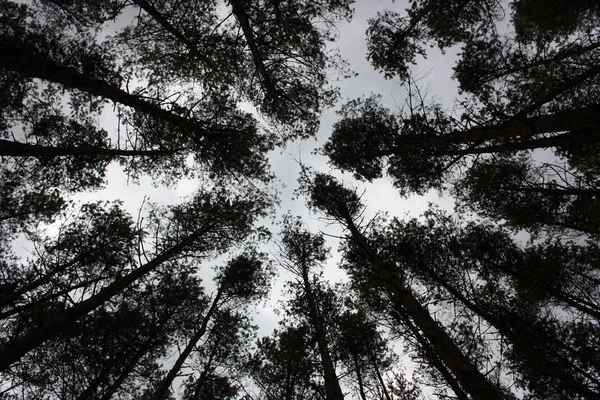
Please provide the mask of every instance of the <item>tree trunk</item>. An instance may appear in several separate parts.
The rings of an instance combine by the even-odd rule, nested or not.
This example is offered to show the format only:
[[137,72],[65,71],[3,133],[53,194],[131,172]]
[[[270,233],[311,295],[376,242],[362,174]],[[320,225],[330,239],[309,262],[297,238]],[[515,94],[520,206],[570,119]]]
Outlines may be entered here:
[[406,314],[411,317],[415,324],[425,335],[435,351],[452,372],[465,390],[471,395],[474,400],[500,400],[503,398],[498,391],[460,350],[447,333],[431,316],[428,310],[421,305],[410,290],[402,284],[372,250],[354,224],[348,212],[345,217],[346,224],[351,233],[353,241],[358,245],[370,262],[374,273],[384,284],[386,289],[390,295],[397,311]]
[[255,40],[249,19],[244,8],[244,0],[229,0],[232,10],[232,11],[239,23],[253,58],[253,60],[258,72],[262,79],[267,93],[274,102],[279,97],[277,89],[273,83],[267,70]]
[[[579,131],[584,132],[578,136],[577,143],[589,143],[597,139],[597,131],[600,126],[600,105],[587,107],[523,119],[513,119],[501,124],[474,128],[462,131],[457,131],[437,136],[398,137],[388,153],[401,153],[414,150],[425,149],[433,149],[454,144],[467,144],[476,145],[487,141],[518,137],[522,140],[533,137],[540,134],[573,131]],[[449,154],[461,154],[450,151]]]
[[310,319],[315,331],[324,374],[326,397],[329,400],[343,400],[344,397],[330,355],[325,330],[322,323],[314,297],[308,274],[308,267],[305,262],[305,256],[302,261],[301,271],[304,288],[308,302]]
[[204,366],[203,370],[201,374],[195,384],[194,394],[191,400],[202,400],[200,396],[201,390],[205,384],[209,372],[212,367],[212,362],[215,355],[215,351],[213,350],[210,355],[209,359]]
[[377,361],[373,355],[371,355],[371,362],[375,371],[377,378],[386,399],[387,400],[392,400],[392,399],[387,389],[386,384],[384,381],[379,368]]
[[[118,378],[109,386],[100,400],[109,400],[113,398],[113,396],[121,386],[125,380],[131,373],[139,362],[142,357],[149,352],[154,342],[155,334],[146,341],[142,347],[138,350],[134,356],[121,372]],[[83,397],[77,400],[85,400]]]
[[162,400],[169,390],[172,383],[179,373],[183,365],[195,347],[206,331],[209,323],[214,314],[217,310],[219,301],[221,300],[223,287],[219,289],[209,309],[203,319],[200,328],[195,333],[188,343],[183,352],[179,356],[167,375],[159,384],[155,392],[151,398],[151,400]]
[[191,132],[200,139],[216,138],[216,134],[206,130],[202,121],[191,120],[163,109],[158,105],[147,101],[137,96],[124,91],[109,83],[81,73],[73,68],[60,65],[49,59],[20,47],[3,42],[0,46],[0,53],[5,54],[0,60],[0,68],[11,70],[28,77],[37,78],[53,82],[94,95],[99,96],[124,105],[146,114],[172,123]]
[[95,397],[95,393],[102,382],[107,379],[109,374],[110,370],[109,368],[104,368],[101,372],[96,378],[92,380],[88,386],[77,398],[77,400],[85,400],[90,399]]
[[405,314],[399,314],[402,315],[403,322],[408,328],[416,339],[431,365],[438,370],[446,382],[448,384],[459,400],[470,400],[457,380],[448,369],[433,349],[431,343],[422,334],[419,330],[410,320]]
[[103,157],[111,158],[122,157],[146,156],[148,157],[174,154],[178,150],[125,150],[108,148],[80,146],[82,147],[59,147],[38,145],[0,139],[0,156],[23,157],[49,157],[72,156]]
[[600,129],[583,129],[576,131],[572,131],[551,137],[500,144],[481,147],[470,148],[462,150],[439,151],[434,151],[434,154],[445,155],[467,155],[486,154],[507,152],[564,146],[575,146],[600,142]]
[[[470,310],[484,319],[511,342],[517,351],[523,355],[530,361],[533,366],[549,376],[553,376],[572,389],[587,400],[600,400],[600,395],[593,392],[586,386],[579,382],[566,372],[563,365],[569,364],[566,360],[562,360],[561,364],[557,364],[550,359],[544,356],[545,353],[539,352],[524,339],[516,333],[499,318],[470,301],[461,293],[443,279],[436,276],[431,277],[436,281]],[[536,338],[543,343],[543,338]]]
[[134,282],[150,272],[165,262],[171,259],[196,240],[197,235],[202,234],[198,232],[165,251],[149,262],[138,268],[119,280],[114,282],[96,294],[72,307],[54,318],[29,332],[22,337],[15,340],[0,351],[0,371],[4,371],[30,351],[45,342],[53,338],[71,324],[80,319],[125,289]]
[[358,361],[358,357],[353,352],[352,356],[354,364],[356,374],[359,387],[359,392],[362,400],[367,400],[366,395],[364,389],[364,385],[361,372],[360,370],[360,366]]

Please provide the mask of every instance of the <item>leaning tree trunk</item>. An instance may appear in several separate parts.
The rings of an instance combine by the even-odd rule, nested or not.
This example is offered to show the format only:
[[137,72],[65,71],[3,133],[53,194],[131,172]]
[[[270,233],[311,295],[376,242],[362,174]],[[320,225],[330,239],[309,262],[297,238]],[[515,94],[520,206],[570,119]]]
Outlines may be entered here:
[[199,341],[206,332],[209,323],[215,312],[216,312],[223,293],[223,288],[219,288],[211,306],[204,317],[201,325],[190,340],[182,353],[181,353],[165,378],[159,383],[158,387],[151,398],[151,400],[161,400],[164,398],[173,382],[179,373],[183,365],[194,349]]
[[72,324],[100,306],[125,289],[134,282],[177,255],[184,249],[195,241],[200,232],[190,236],[168,250],[161,253],[157,257],[104,288],[98,293],[79,303],[47,322],[32,330],[3,348],[0,352],[0,371],[4,371],[30,351],[47,341],[52,339]]
[[79,72],[75,69],[61,65],[43,56],[14,45],[4,42],[0,44],[0,52],[4,55],[0,60],[0,68],[7,69],[28,77],[37,78],[57,83],[75,89],[108,99],[116,103],[122,104],[145,114],[174,124],[180,128],[188,130],[200,139],[217,139],[216,135],[202,127],[202,122],[186,118],[166,110],[157,105],[125,91],[107,82]]
[[400,314],[402,317],[402,322],[411,332],[418,343],[421,349],[426,355],[428,362],[438,371],[459,400],[469,400],[469,396],[465,392],[456,378],[448,369],[436,353],[431,344],[427,339],[412,322],[406,314]]
[[108,158],[146,156],[146,157],[170,155],[176,153],[178,150],[133,150],[106,148],[91,146],[66,146],[60,147],[39,145],[0,139],[0,156],[23,157],[55,157],[68,156],[103,157]]
[[[154,335],[149,338],[135,354],[133,358],[129,362],[121,372],[116,380],[109,386],[100,400],[109,400],[113,398],[113,396],[133,371],[138,364],[141,359],[150,351],[154,343],[155,335]],[[87,398],[80,397],[78,400],[87,400]]]
[[277,89],[273,83],[264,63],[264,61],[254,37],[254,34],[250,25],[250,21],[244,8],[244,0],[229,0],[233,13],[238,21],[252,55],[253,61],[262,80],[267,94],[268,94],[274,102],[279,97]]
[[424,334],[440,358],[454,375],[464,389],[471,395],[474,400],[501,400],[502,396],[499,392],[461,351],[448,334],[431,316],[428,310],[420,304],[410,289],[405,287],[403,283],[398,280],[387,266],[379,258],[368,244],[353,222],[349,213],[345,213],[344,219],[347,227],[351,233],[352,239],[358,246],[369,261],[375,275],[383,282],[393,302],[395,308],[398,312],[407,314]]
[[[453,296],[467,307],[471,311],[485,320],[512,343],[515,349],[537,368],[540,372],[553,377],[561,381],[567,386],[587,400],[600,400],[600,395],[592,391],[585,385],[579,382],[573,377],[565,371],[564,365],[569,364],[565,359],[559,364],[544,355],[547,353],[538,351],[527,340],[523,338],[509,326],[504,323],[502,319],[494,315],[468,299],[461,293],[451,285],[444,280],[436,276],[432,276],[436,282],[446,289]],[[543,343],[543,338],[535,338]]]
[[[600,127],[600,105],[586,107],[523,119],[513,119],[503,123],[453,132],[437,136],[421,136],[399,137],[387,152],[392,154],[424,149],[439,149],[442,154],[444,146],[453,145],[475,145],[488,141],[519,137],[522,141],[531,140],[538,135],[551,133],[576,131],[583,132],[574,138],[575,144],[582,143],[588,143],[600,140],[596,132]],[[451,151],[447,154],[460,154]]]

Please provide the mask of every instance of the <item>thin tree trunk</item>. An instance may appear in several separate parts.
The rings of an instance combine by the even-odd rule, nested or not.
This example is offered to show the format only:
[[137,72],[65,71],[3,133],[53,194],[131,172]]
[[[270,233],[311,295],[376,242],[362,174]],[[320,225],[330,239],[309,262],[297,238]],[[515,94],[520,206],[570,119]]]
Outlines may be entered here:
[[538,109],[547,103],[551,101],[563,93],[585,82],[585,81],[594,77],[600,73],[600,66],[595,66],[581,74],[573,77],[565,81],[560,82],[560,85],[543,94],[539,99],[534,99],[535,102],[521,110],[514,118],[521,118],[525,117],[530,113]]
[[199,341],[206,332],[209,322],[217,310],[220,301],[222,296],[222,288],[219,288],[211,306],[204,317],[200,327],[191,338],[184,350],[179,356],[167,375],[159,384],[151,399],[154,400],[161,400],[167,394],[172,383],[179,373],[183,365]]
[[107,379],[110,371],[109,367],[102,370],[102,371],[88,386],[77,398],[77,400],[86,400],[94,397],[94,395],[102,382]]
[[384,381],[379,368],[377,361],[374,356],[375,355],[371,354],[371,362],[375,371],[377,378],[386,399],[387,400],[392,400],[392,399],[387,389],[386,384]]
[[403,319],[403,322],[411,332],[421,347],[431,365],[438,370],[446,382],[448,384],[459,400],[470,400],[468,396],[463,389],[455,377],[448,369],[436,353],[431,344],[405,314],[401,314]]
[[326,397],[329,400],[343,400],[344,397],[330,355],[325,330],[323,326],[321,318],[319,314],[308,275],[308,267],[305,262],[305,256],[302,261],[301,271],[304,288],[308,302],[310,319],[315,330],[322,365],[324,374]]
[[176,153],[178,150],[125,150],[109,148],[91,147],[59,147],[38,145],[0,139],[0,156],[23,157],[49,157],[72,156],[105,157],[115,158],[118,157],[153,156],[170,155]]
[[36,289],[43,285],[47,283],[56,275],[64,271],[70,267],[78,263],[86,254],[80,254],[72,260],[64,264],[60,265],[56,267],[45,275],[41,277],[37,278],[11,293],[3,297],[0,301],[0,307],[4,307],[17,300],[21,296],[32,290]]
[[195,384],[195,389],[194,394],[191,400],[201,400],[200,396],[201,390],[205,384],[210,368],[212,368],[212,362],[215,355],[215,351],[213,350],[210,355],[209,359],[206,363],[202,372]]
[[505,192],[514,192],[537,193],[547,196],[565,196],[600,197],[600,190],[594,189],[565,188],[558,188],[534,186],[499,186],[485,185],[486,188],[493,190]]
[[528,150],[564,146],[573,146],[596,143],[600,142],[600,129],[585,129],[576,131],[572,131],[554,136],[550,137],[493,145],[482,147],[471,148],[462,150],[440,151],[434,151],[434,154],[447,155],[467,155],[484,154],[508,152],[512,152],[522,150]]
[[499,400],[503,399],[498,391],[460,350],[448,334],[431,316],[428,310],[421,305],[410,290],[402,284],[372,250],[354,224],[349,214],[347,212],[345,218],[347,227],[350,231],[353,239],[368,259],[376,275],[385,285],[386,289],[390,294],[397,312],[405,313],[411,317],[417,327],[425,334],[435,351],[452,372],[465,390],[476,400]]
[[517,270],[506,268],[502,268],[503,272],[514,277],[514,278],[525,282],[529,284],[536,284],[551,297],[578,310],[595,318],[600,321],[600,310],[592,308],[594,305],[584,300],[575,299],[561,291],[553,288],[545,282],[540,282],[538,276],[530,277],[525,273],[520,272]]
[[202,234],[199,232],[183,240],[168,250],[164,251],[154,259],[138,268],[119,280],[114,282],[96,294],[72,307],[54,318],[29,332],[22,337],[15,340],[0,351],[0,371],[4,371],[30,351],[45,342],[53,338],[71,324],[80,319],[125,289],[134,282],[150,272],[165,262],[171,259],[196,240],[197,235]]
[[487,83],[494,79],[504,76],[519,72],[523,72],[539,66],[543,66],[562,61],[575,56],[581,55],[594,50],[600,47],[600,42],[584,46],[576,46],[572,48],[560,51],[554,56],[552,58],[529,62],[529,63],[515,67],[500,69],[491,74],[492,78],[484,82]]
[[[100,400],[110,400],[134,369],[139,362],[142,357],[149,352],[155,340],[155,335],[153,335],[143,345],[125,367],[122,371],[118,378],[109,386]],[[83,397],[77,400],[85,400]]]
[[103,278],[98,278],[72,286],[50,294],[43,297],[39,298],[24,305],[15,307],[7,311],[0,313],[0,320],[8,318],[14,315],[19,314],[25,311],[36,307],[44,303],[57,298],[75,290],[82,288],[86,286],[95,284],[108,278],[102,277]]
[[262,79],[267,93],[272,99],[274,102],[279,97],[277,89],[273,83],[267,70],[255,40],[249,19],[244,8],[244,4],[245,0],[228,0],[232,8],[232,11],[239,23],[253,58],[253,60],[258,72]]
[[359,392],[362,400],[367,400],[366,395],[364,389],[364,385],[357,356],[353,353],[352,355],[356,374],[359,387]]

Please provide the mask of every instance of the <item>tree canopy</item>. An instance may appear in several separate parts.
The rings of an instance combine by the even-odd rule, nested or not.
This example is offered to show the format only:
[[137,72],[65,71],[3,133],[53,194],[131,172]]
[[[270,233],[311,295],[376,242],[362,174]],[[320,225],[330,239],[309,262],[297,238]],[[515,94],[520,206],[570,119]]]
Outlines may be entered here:
[[[346,0],[36,0],[27,2],[0,0],[0,399],[95,400],[126,399],[165,400],[406,400],[429,399],[490,400],[600,400],[600,3],[593,0],[411,0],[401,4]],[[347,34],[363,22],[366,58],[382,81],[396,82],[404,98],[393,107],[385,93],[369,93],[345,56],[361,48],[356,36]],[[418,71],[427,58],[453,58],[452,77],[457,93],[453,104],[429,92]],[[429,203],[421,214],[397,204],[422,205],[441,196],[452,201],[450,208]],[[279,160],[290,155],[290,143],[300,152],[289,169]],[[150,186],[167,190],[164,198],[145,198]],[[341,103],[342,85],[362,93]],[[316,138],[316,147],[306,162],[300,151]],[[389,186],[408,202],[375,192]],[[373,196],[390,203],[386,213],[376,208]],[[288,212],[286,194],[302,199]],[[296,187],[290,175],[299,169]]]

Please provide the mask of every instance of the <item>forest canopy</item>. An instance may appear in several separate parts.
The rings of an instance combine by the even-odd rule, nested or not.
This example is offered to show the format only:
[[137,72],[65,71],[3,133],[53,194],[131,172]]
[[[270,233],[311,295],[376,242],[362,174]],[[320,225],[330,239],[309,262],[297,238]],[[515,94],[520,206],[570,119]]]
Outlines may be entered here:
[[[112,400],[121,399],[343,400],[490,399],[600,399],[600,3],[593,0],[417,0],[381,3],[379,12],[366,0],[45,0],[0,2],[0,399]],[[343,35],[360,25],[365,46],[360,56],[403,97],[395,105],[360,81],[354,63],[342,57]],[[377,181],[423,206],[430,199],[451,198],[453,207],[429,204],[420,216],[398,206],[386,214],[368,201]],[[429,92],[417,69],[432,57],[451,68],[457,92],[453,104]],[[319,147],[306,162],[297,156],[293,180],[276,157],[316,141]],[[132,194],[152,186],[170,191],[168,202],[149,198],[132,205]],[[302,210],[284,210],[289,193],[284,184],[291,186]],[[343,100],[343,81],[358,88],[361,96]],[[276,315],[276,329],[266,332],[264,312]],[[116,178],[128,183],[124,191],[105,191]],[[176,199],[181,184],[194,185],[184,198]],[[337,120],[328,126],[326,116],[335,110]],[[353,37],[352,53],[363,48]]]

